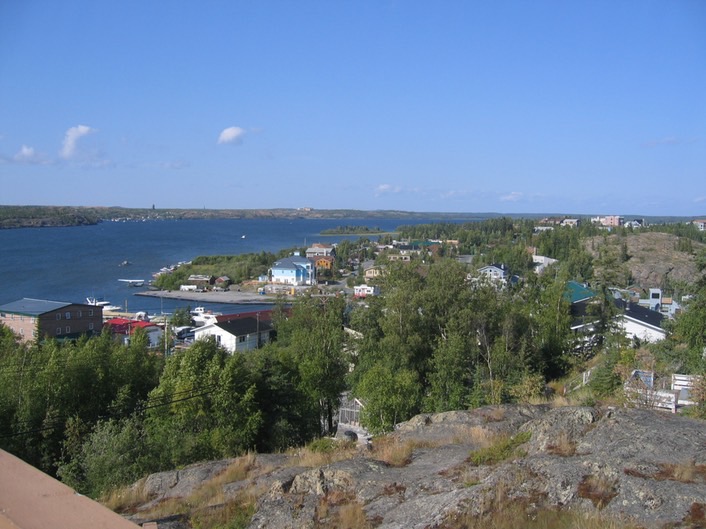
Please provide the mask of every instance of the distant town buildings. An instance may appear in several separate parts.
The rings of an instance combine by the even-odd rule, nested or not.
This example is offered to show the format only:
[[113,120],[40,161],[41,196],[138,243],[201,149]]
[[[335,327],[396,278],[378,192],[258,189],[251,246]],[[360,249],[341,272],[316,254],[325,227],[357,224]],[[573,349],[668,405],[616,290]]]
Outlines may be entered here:
[[692,220],[692,224],[696,226],[697,227],[699,231],[706,231],[706,220],[702,219]]
[[618,227],[623,226],[624,222],[624,217],[617,215],[602,216],[604,217],[599,216],[591,218],[591,222],[607,227]]

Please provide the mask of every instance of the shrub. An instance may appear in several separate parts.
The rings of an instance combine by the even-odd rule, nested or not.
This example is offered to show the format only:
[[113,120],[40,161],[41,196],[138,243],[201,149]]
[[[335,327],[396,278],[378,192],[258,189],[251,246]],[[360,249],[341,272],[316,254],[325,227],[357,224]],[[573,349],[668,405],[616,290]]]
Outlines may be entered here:
[[471,452],[469,459],[471,463],[478,466],[483,465],[493,465],[521,454],[517,450],[519,446],[530,440],[532,432],[526,431],[518,434],[512,437],[501,437],[493,444],[483,448]]

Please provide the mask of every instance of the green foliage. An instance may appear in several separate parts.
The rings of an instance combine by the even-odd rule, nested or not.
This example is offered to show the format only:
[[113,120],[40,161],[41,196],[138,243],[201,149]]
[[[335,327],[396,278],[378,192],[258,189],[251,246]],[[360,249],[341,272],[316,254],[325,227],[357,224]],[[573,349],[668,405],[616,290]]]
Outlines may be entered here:
[[173,327],[190,326],[191,324],[191,319],[190,308],[189,307],[185,308],[177,308],[174,312],[169,320],[169,324]]
[[243,281],[255,278],[261,275],[266,275],[269,268],[277,259],[291,254],[291,250],[282,250],[276,254],[267,252],[233,255],[200,256],[192,260],[191,264],[183,265],[170,273],[160,275],[155,281],[155,287],[166,290],[178,290],[181,285],[186,283],[189,276],[193,274],[210,275],[215,277],[228,276],[233,283],[239,283]]
[[616,369],[618,363],[620,359],[618,350],[612,350],[607,353],[603,361],[593,371],[589,385],[591,389],[597,396],[602,397],[613,395],[616,390],[622,386],[622,381]]
[[0,357],[0,446],[46,472],[53,473],[62,458],[62,450],[68,454],[76,454],[85,434],[100,421],[127,417],[157,383],[162,364],[161,358],[148,353],[146,338],[138,335],[128,347],[113,340],[109,333],[104,333],[98,337],[82,339],[75,343],[46,342],[39,345],[20,344],[2,336]]
[[70,460],[59,467],[57,474],[65,483],[94,497],[99,497],[109,491],[137,480],[150,470],[148,449],[144,439],[144,431],[140,420],[135,417],[123,418],[125,419],[102,421],[98,422],[77,453]]
[[518,447],[530,440],[531,436],[531,432],[523,431],[512,437],[501,437],[490,446],[473,451],[469,457],[469,462],[476,466],[485,465],[493,465],[520,455]]
[[338,447],[338,442],[334,439],[327,437],[323,437],[314,440],[310,442],[307,446],[308,449],[315,453],[329,454],[335,452]]
[[365,407],[362,411],[361,420],[373,434],[377,434],[391,431],[395,424],[410,417],[419,405],[421,387],[416,373],[410,369],[393,370],[389,365],[377,364],[365,373],[358,386],[358,392],[365,401]]
[[345,378],[349,363],[343,352],[343,314],[346,302],[340,298],[329,298],[324,300],[308,297],[299,300],[292,309],[290,317],[280,321],[277,327],[279,344],[297,367],[299,378],[299,387],[308,397],[311,402],[318,403],[318,413],[324,429],[321,433],[330,435],[334,433],[334,415],[340,395],[345,390]]

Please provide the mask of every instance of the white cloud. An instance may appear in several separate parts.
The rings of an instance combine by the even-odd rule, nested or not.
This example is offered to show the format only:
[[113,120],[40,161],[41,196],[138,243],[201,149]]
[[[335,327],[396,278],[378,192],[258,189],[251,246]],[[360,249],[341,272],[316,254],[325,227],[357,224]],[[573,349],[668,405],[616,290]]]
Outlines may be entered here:
[[693,202],[697,203],[706,202],[706,196],[701,196],[694,199]]
[[238,144],[242,143],[242,139],[245,134],[245,130],[239,127],[233,126],[224,129],[220,134],[217,143],[220,144]]
[[375,196],[379,196],[384,194],[395,193],[400,193],[402,190],[402,188],[398,186],[393,186],[389,184],[380,184],[375,189]]
[[500,199],[502,201],[508,201],[515,202],[523,198],[523,193],[519,192],[512,192],[508,194],[501,196]]
[[47,165],[53,163],[48,157],[41,153],[36,151],[33,147],[29,146],[23,144],[18,152],[11,158],[6,158],[5,161],[18,164],[37,165]]
[[72,158],[75,154],[78,140],[84,136],[95,132],[97,130],[85,125],[79,125],[70,128],[66,131],[61,150],[59,153],[61,158],[68,159]]
[[26,145],[22,145],[21,149],[14,155],[13,160],[19,163],[31,163],[38,162],[39,158],[34,148],[30,147]]

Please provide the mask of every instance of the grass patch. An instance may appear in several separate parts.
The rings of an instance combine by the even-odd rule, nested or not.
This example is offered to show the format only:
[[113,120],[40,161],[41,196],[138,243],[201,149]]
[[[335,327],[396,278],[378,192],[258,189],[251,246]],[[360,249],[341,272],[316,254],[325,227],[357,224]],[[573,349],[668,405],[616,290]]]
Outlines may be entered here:
[[338,529],[372,529],[373,525],[368,521],[362,506],[355,498],[355,494],[348,492],[336,491],[332,491],[320,499],[316,509],[316,527],[334,527]]
[[706,527],[706,504],[695,502],[691,505],[688,515],[682,521],[688,524],[688,527],[698,528],[702,528]]
[[518,448],[523,444],[529,441],[531,437],[531,432],[525,431],[511,437],[500,436],[491,444],[487,446],[471,452],[468,461],[476,466],[485,465],[493,465],[511,458],[524,455]]
[[591,500],[594,506],[601,510],[604,507],[617,495],[616,484],[615,480],[610,480],[602,476],[592,475],[586,475],[579,484],[577,493],[579,497]]
[[485,422],[499,422],[505,419],[506,415],[506,410],[502,407],[493,407],[483,411],[482,415]]
[[533,509],[521,502],[515,501],[495,509],[491,512],[479,516],[470,514],[461,515],[442,524],[440,529],[540,529],[639,529],[639,525],[617,518],[605,516],[598,512],[584,512],[577,510]]
[[289,450],[287,453],[292,456],[287,463],[288,466],[301,466],[311,468],[328,465],[335,462],[352,458],[356,453],[356,443],[352,441],[340,441],[329,438],[321,438],[313,441],[304,447]]
[[412,440],[402,441],[393,437],[385,437],[374,440],[372,447],[372,457],[395,467],[401,467],[405,466],[411,462],[413,453],[415,449],[424,448],[432,448],[444,444],[444,440],[436,441],[420,441]]
[[567,457],[575,455],[576,449],[576,444],[566,432],[561,432],[557,438],[555,443],[549,444],[547,447],[547,452],[564,457]]
[[410,463],[414,448],[414,443],[410,441],[406,441],[402,442],[394,438],[389,437],[376,440],[373,443],[372,456],[376,459],[380,460],[394,467],[403,467]]
[[684,483],[706,483],[706,465],[696,464],[693,460],[691,461],[674,464],[668,463],[663,463],[659,465],[659,470],[652,474],[646,474],[636,469],[624,468],[624,474],[645,479],[652,479],[660,481],[666,480]]
[[[258,498],[267,491],[247,484],[234,498],[226,499],[224,493],[224,485],[253,478],[258,473],[265,473],[268,469],[258,468],[256,464],[256,454],[250,453],[234,460],[230,465],[217,475],[205,482],[188,496],[183,498],[170,498],[158,503],[148,510],[142,511],[141,515],[146,517],[157,518],[178,514],[183,515],[193,529],[239,529],[247,527],[255,511]],[[138,505],[146,501],[142,501],[133,505]]]
[[139,482],[133,485],[118,488],[111,491],[100,499],[100,503],[115,512],[120,512],[124,513],[131,512],[138,506],[146,503],[152,499],[147,493],[144,488],[144,480],[140,480]]
[[253,515],[256,509],[256,504],[250,501],[234,500],[220,506],[208,509],[204,509],[194,514],[190,520],[192,529],[244,529],[248,526]]

